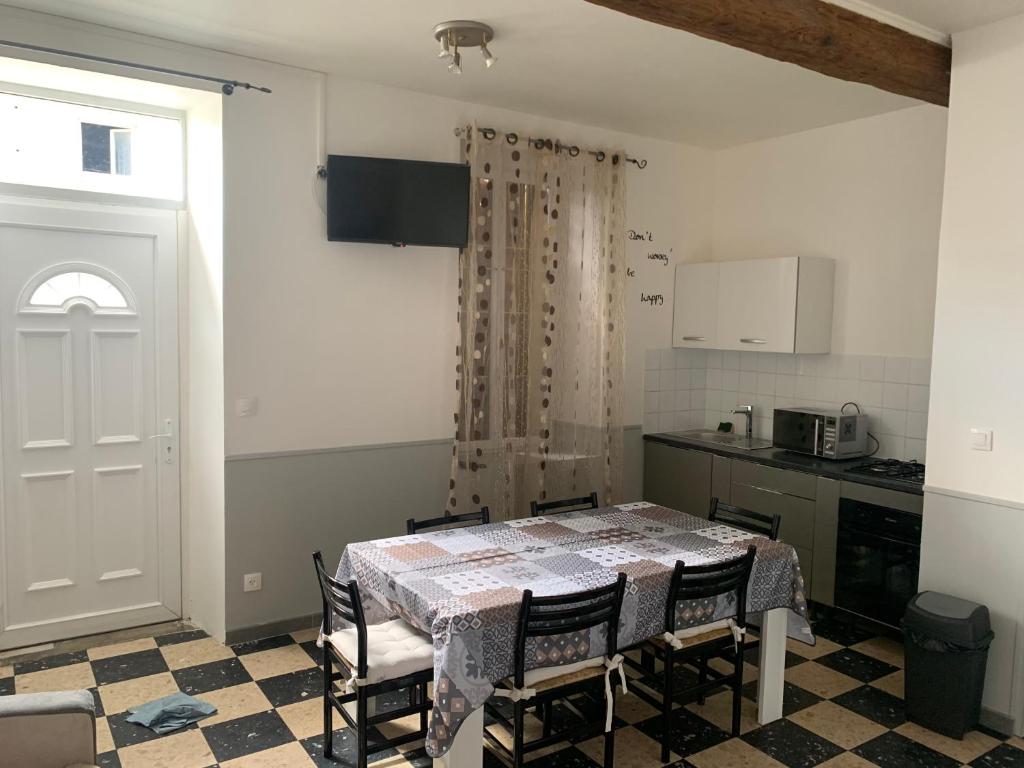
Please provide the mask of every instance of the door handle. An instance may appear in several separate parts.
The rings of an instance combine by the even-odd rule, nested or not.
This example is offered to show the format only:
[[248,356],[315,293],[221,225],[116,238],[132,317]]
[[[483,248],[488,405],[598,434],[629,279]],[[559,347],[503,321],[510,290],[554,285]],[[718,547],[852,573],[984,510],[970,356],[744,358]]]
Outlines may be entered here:
[[683,336],[682,339],[684,341],[693,341],[702,342],[707,341],[707,337],[703,336]]
[[751,344],[757,344],[762,345],[768,343],[766,339],[758,338],[754,338],[740,338],[740,343]]
[[161,452],[164,463],[173,465],[175,453],[174,442],[173,424],[171,419],[165,419],[163,425],[165,430],[163,433],[151,435],[148,439],[164,439],[169,440]]

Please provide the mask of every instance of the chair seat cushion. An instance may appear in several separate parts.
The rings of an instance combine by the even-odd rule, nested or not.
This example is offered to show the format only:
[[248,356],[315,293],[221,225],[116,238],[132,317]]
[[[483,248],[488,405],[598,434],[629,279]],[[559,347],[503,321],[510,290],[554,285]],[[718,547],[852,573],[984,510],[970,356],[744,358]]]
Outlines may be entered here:
[[605,666],[605,657],[601,656],[595,658],[564,665],[537,668],[529,670],[524,673],[524,687],[543,690],[594,676],[589,670],[596,670],[603,674]]
[[[367,672],[364,684],[371,684],[398,678],[415,673],[433,669],[433,643],[430,636],[414,628],[399,618],[385,623],[367,626]],[[353,671],[357,668],[358,652],[358,637],[354,627],[332,632],[326,639],[344,659]]]
[[[732,632],[728,619],[724,619],[706,624],[677,630],[674,634],[682,643],[684,648],[694,647],[727,637],[732,637]],[[650,640],[661,647],[667,644],[662,636],[656,636]]]

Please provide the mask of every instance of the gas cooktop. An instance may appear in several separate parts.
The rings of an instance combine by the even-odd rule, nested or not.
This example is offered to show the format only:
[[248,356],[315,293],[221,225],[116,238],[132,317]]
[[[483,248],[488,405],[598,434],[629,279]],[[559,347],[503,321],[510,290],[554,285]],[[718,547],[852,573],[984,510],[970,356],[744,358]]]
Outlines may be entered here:
[[924,485],[925,465],[915,461],[903,461],[895,459],[879,459],[855,466],[844,471],[849,473],[900,480],[920,485]]

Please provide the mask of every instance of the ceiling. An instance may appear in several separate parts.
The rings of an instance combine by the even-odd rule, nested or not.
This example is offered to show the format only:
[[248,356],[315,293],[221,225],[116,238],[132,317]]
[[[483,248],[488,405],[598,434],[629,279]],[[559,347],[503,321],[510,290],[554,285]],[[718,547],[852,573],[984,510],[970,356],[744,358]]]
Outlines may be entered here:
[[[363,80],[699,146],[720,148],[900,109],[918,103],[868,86],[844,82],[675,30],[644,22],[577,0],[376,0],[371,3],[337,0],[7,0],[20,7]],[[476,52],[468,52],[462,76],[451,76],[438,58],[431,28],[439,21],[470,17],[493,25],[497,34],[491,50],[499,58],[496,67],[485,71]],[[1024,11],[1024,0],[878,0],[877,5],[892,11],[920,12],[922,24],[969,24],[983,6],[998,15],[1017,5]]]
[[886,11],[911,20],[926,27],[948,34],[955,33],[1024,13],[1024,0],[870,0],[871,5]]

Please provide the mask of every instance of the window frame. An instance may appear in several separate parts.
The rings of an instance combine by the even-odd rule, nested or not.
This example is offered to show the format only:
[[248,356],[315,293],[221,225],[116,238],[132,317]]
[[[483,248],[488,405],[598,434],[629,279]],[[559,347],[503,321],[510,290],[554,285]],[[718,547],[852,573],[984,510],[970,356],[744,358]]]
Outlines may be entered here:
[[43,99],[75,105],[120,111],[142,115],[175,119],[180,124],[182,149],[181,164],[182,191],[180,199],[157,198],[46,186],[18,184],[0,181],[0,195],[41,198],[116,205],[177,210],[185,210],[187,206],[187,154],[188,150],[187,115],[185,111],[153,105],[15,83],[0,80],[0,93]]

